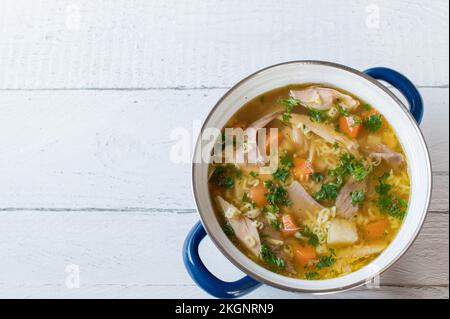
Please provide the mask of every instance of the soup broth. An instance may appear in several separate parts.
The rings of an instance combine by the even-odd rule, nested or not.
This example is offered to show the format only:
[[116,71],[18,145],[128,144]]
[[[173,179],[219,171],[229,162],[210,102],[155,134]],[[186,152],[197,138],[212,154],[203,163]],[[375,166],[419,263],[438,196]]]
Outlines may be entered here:
[[[392,127],[374,105],[369,105],[351,93],[332,87],[320,84],[302,84],[279,88],[257,97],[245,104],[227,123],[226,128],[242,129],[246,134],[251,127],[257,130],[277,128],[276,140],[268,132],[265,141],[258,136],[257,144],[268,153],[272,150],[272,157],[278,160],[277,168],[268,173],[261,173],[261,168],[269,165],[267,161],[251,162],[247,160],[243,162],[212,163],[209,167],[209,190],[214,209],[226,235],[246,255],[260,265],[285,276],[310,280],[328,279],[348,274],[368,264],[386,248],[398,232],[407,209],[410,190],[410,185],[405,154]],[[250,149],[246,139],[241,143],[234,141],[233,147],[236,152],[241,149]]]

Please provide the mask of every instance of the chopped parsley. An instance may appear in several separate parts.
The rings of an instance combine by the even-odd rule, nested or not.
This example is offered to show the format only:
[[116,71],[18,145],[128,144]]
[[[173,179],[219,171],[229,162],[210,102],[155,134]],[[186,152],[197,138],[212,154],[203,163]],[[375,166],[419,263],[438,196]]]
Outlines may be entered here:
[[286,152],[280,156],[280,163],[288,168],[292,168],[294,166],[293,162],[293,158],[292,157],[289,153]]
[[314,172],[316,173],[312,173],[311,176],[312,180],[317,183],[321,183],[324,179],[324,175],[323,175],[320,173]]
[[228,238],[233,239],[235,238],[235,233],[230,223],[228,222],[226,222],[222,227],[222,228],[224,232]]
[[282,226],[281,220],[280,222],[278,219],[274,219],[270,221],[271,226],[277,230],[281,230]]
[[269,248],[267,245],[263,244],[261,246],[261,256],[264,261],[269,264],[275,266],[279,268],[285,268],[286,264],[285,260],[276,256]]
[[303,236],[308,238],[308,243],[313,246],[316,247],[318,246],[320,242],[318,236],[314,233],[311,231],[309,227],[305,226],[303,230],[300,231],[300,234]]
[[351,201],[353,206],[355,206],[364,201],[365,199],[365,192],[362,190],[357,190],[355,191],[350,193],[351,197]]
[[350,164],[349,169],[350,174],[358,181],[361,181],[366,178],[369,173],[370,173],[371,169],[366,169],[366,167],[361,163],[352,163],[354,164]]
[[280,156],[280,161],[281,167],[277,168],[277,170],[272,174],[274,178],[279,180],[283,182],[285,182],[288,177],[290,173],[290,170],[293,166],[293,161],[292,156],[286,152]]
[[286,190],[285,190],[283,186],[274,184],[272,181],[265,181],[265,186],[268,190],[268,191],[265,195],[266,198],[270,205],[276,206],[277,207],[280,205],[286,206],[290,206],[291,202],[288,198],[288,194]]
[[338,150],[340,147],[338,142],[334,142],[332,146],[334,150]]
[[331,255],[329,256],[321,256],[319,260],[316,265],[316,268],[319,269],[323,269],[323,268],[332,266],[335,262],[336,261],[334,257]]
[[251,177],[256,178],[260,175],[256,172],[254,170],[253,172],[252,170],[249,174]]
[[343,177],[349,175],[353,176],[357,181],[361,181],[366,178],[371,171],[371,167],[367,168],[351,154],[350,153],[346,153],[340,156],[340,165],[334,169],[329,171],[330,176],[339,176]]
[[268,205],[267,206],[263,208],[263,212],[264,212],[268,213],[267,212],[275,214],[278,214],[279,212],[279,207],[275,205],[270,204]]
[[280,100],[280,103],[285,107],[285,111],[282,116],[284,122],[290,122],[290,120],[292,117],[291,113],[296,106],[300,105],[300,100],[291,97],[289,98]]
[[343,116],[348,116],[349,114],[348,110],[339,105],[337,105],[338,110],[340,115]]
[[218,166],[217,166],[214,171],[211,177],[211,181],[215,184],[220,187],[227,188],[229,189],[234,187],[234,181],[236,178],[240,178],[242,175],[242,171],[235,166],[231,164],[226,165]]
[[363,125],[363,126],[371,132],[376,132],[382,125],[382,116],[379,114],[374,114],[365,118]]
[[243,198],[242,196],[242,201],[245,203],[250,203],[254,209],[257,206],[255,202],[256,201],[251,200],[251,199],[248,194],[249,193],[244,193]]
[[363,109],[367,111],[371,110],[373,108],[368,104],[367,103],[363,105]]
[[233,165],[229,164],[230,165],[222,166],[217,166],[214,171],[211,177],[211,181],[220,187],[229,189],[233,188],[235,184],[234,179],[236,178],[240,178],[242,175],[242,171],[237,168]]
[[398,196],[394,196],[390,193],[392,186],[386,183],[386,179],[389,177],[389,173],[385,172],[379,179],[379,184],[375,187],[375,191],[380,195],[377,202],[379,208],[382,213],[386,213],[394,217],[402,219],[406,213],[407,203],[406,201]]
[[273,177],[283,182],[285,182],[289,175],[289,170],[284,168],[278,168],[273,174],[272,173]]
[[350,127],[353,128],[361,124],[362,122],[360,118],[355,116],[352,116],[353,122]]
[[321,123],[327,120],[328,118],[326,111],[319,110],[314,108],[309,108],[311,122],[312,121],[317,123]]
[[314,271],[309,271],[305,273],[305,277],[307,280],[311,280],[315,279],[319,277],[319,273]]
[[328,182],[323,184],[320,190],[315,193],[314,193],[313,197],[318,201],[323,200],[334,200],[337,198],[339,190],[342,185],[343,181],[341,176],[338,176],[334,182]]

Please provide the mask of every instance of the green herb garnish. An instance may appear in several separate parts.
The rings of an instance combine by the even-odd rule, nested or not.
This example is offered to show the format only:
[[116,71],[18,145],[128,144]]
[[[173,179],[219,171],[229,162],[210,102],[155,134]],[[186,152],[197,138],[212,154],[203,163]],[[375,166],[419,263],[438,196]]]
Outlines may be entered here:
[[336,261],[334,257],[330,255],[331,256],[321,256],[319,260],[316,265],[317,270],[318,269],[322,269],[323,268],[332,266],[335,262]]
[[371,171],[371,167],[367,168],[351,154],[350,153],[346,153],[341,155],[340,160],[340,165],[334,169],[329,171],[330,176],[339,176],[343,177],[348,175],[352,175],[357,181],[361,181],[366,178]]
[[214,171],[211,177],[211,181],[220,187],[229,189],[233,188],[235,184],[234,179],[239,178],[242,176],[242,171],[235,167],[234,165],[229,164],[227,165],[217,166]]
[[317,183],[321,183],[324,179],[324,175],[323,175],[320,173],[314,172],[316,173],[312,173],[311,176],[312,180],[316,182]]
[[379,114],[375,114],[368,116],[364,121],[363,126],[367,129],[372,132],[376,132],[382,125],[382,116]]
[[280,161],[281,165],[286,166],[287,168],[291,168],[295,165],[293,163],[293,159],[292,157],[289,153],[285,152],[280,157]]
[[356,190],[358,191],[351,192],[351,201],[353,206],[355,206],[364,201],[365,199],[365,192],[362,190]]
[[285,107],[285,111],[282,116],[284,122],[290,122],[290,120],[292,117],[291,113],[296,106],[300,105],[300,100],[291,97],[289,98],[280,100],[280,103]]
[[281,230],[282,226],[281,220],[280,222],[278,219],[274,219],[270,221],[271,226],[277,230],[279,230],[277,231]]
[[319,110],[314,108],[309,108],[311,122],[312,121],[317,123],[321,123],[327,120],[328,118],[326,111]]
[[278,257],[271,251],[267,245],[263,244],[261,246],[261,256],[264,261],[271,265],[275,266],[279,268],[285,268],[286,264],[284,260],[284,259]]
[[251,171],[250,171],[249,175],[254,178],[257,178],[259,175],[257,172]]
[[283,187],[284,186],[274,184],[272,181],[265,181],[265,186],[268,190],[268,191],[265,195],[266,198],[270,205],[279,206],[277,205],[290,206],[291,203],[288,197],[288,193],[287,192]]
[[288,177],[290,173],[290,170],[293,166],[293,159],[291,155],[286,152],[280,156],[280,161],[281,167],[280,167],[272,174],[274,178],[279,180],[283,182],[285,182]]
[[334,182],[328,182],[323,184],[321,188],[318,192],[314,193],[313,197],[318,201],[323,200],[334,200],[337,198],[339,190],[343,183],[342,179],[339,175]]
[[309,271],[305,273],[305,277],[307,280],[311,280],[315,279],[319,277],[319,273],[318,273],[314,271]]
[[319,239],[317,235],[311,231],[309,227],[305,226],[303,230],[299,231],[301,235],[308,238],[308,243],[316,248],[320,243]]
[[290,172],[289,171],[288,169],[280,168],[278,168],[273,174],[272,173],[273,177],[283,182],[285,182],[288,177]]
[[229,239],[234,239],[235,237],[235,233],[230,223],[228,222],[226,222],[222,227],[223,230],[227,237],[231,238]]
[[380,195],[377,202],[379,208],[381,212],[386,213],[394,217],[402,219],[406,213],[407,203],[405,200],[398,196],[394,196],[390,194],[391,189],[391,185],[387,184],[386,181],[390,174],[386,172],[379,178],[379,184],[375,187],[375,191]]
[[339,105],[337,105],[338,110],[340,115],[343,116],[348,116],[349,114],[348,110]]

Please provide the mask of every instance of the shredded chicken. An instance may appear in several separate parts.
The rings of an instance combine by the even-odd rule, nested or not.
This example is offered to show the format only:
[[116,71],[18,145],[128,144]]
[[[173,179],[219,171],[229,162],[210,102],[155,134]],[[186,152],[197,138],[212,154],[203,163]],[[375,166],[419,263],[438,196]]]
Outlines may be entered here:
[[250,129],[254,129],[258,130],[265,127],[266,126],[271,122],[284,113],[281,111],[276,111],[278,112],[273,112],[266,115],[252,123],[247,127],[246,131],[248,131]]
[[234,232],[237,239],[250,251],[256,256],[259,256],[261,249],[261,243],[258,231],[254,222],[250,219],[246,217],[241,214],[238,214],[231,216],[227,214],[231,211],[239,211],[236,207],[219,196],[217,196],[217,201],[222,210],[225,217],[230,224]]
[[328,110],[338,104],[342,107],[350,111],[354,110],[360,105],[359,101],[350,96],[333,89],[320,87],[316,86],[312,86],[301,90],[290,90],[290,96],[299,100],[302,105],[308,108],[314,108],[320,110]]
[[360,258],[377,254],[381,252],[386,248],[387,244],[385,243],[378,243],[376,244],[366,245],[359,247],[350,247],[342,249],[340,249],[337,253],[337,257],[340,258]]
[[304,188],[299,182],[295,181],[287,188],[288,195],[290,200],[291,200],[292,204],[291,208],[293,213],[297,215],[299,219],[304,219],[304,213],[307,211],[311,213],[315,213],[325,208],[317,202]]
[[357,153],[357,149],[359,148],[359,144],[354,140],[350,139],[344,135],[338,132],[332,127],[326,124],[318,123],[313,122],[308,116],[299,114],[292,114],[291,122],[298,127],[304,125],[307,127],[315,134],[326,140],[327,142],[332,143],[338,142],[343,144],[347,149],[353,153]]
[[364,152],[370,157],[384,159],[391,167],[396,168],[402,166],[405,162],[404,158],[403,158],[402,154],[396,152],[387,147],[386,145],[381,143],[371,144],[363,148]]
[[349,219],[356,215],[359,209],[359,204],[353,205],[352,202],[352,198],[351,193],[359,190],[366,191],[366,182],[358,182],[351,178],[342,188],[336,200],[336,215],[346,219]]
[[284,250],[284,239],[279,231],[273,228],[269,223],[265,217],[260,216],[257,221],[263,225],[260,232],[267,244],[271,250],[277,257],[282,258],[285,262],[285,270],[291,273],[295,274],[296,272],[294,264],[293,257]]
[[[263,128],[278,117],[284,112],[278,110],[277,112],[273,112],[266,115],[254,122],[249,125],[245,130],[245,143],[239,146],[236,151],[236,157],[244,159],[244,163],[250,162],[258,164],[263,164],[266,160],[266,147],[261,143],[257,143],[258,134],[258,130]],[[248,154],[247,158],[243,158],[243,154]]]

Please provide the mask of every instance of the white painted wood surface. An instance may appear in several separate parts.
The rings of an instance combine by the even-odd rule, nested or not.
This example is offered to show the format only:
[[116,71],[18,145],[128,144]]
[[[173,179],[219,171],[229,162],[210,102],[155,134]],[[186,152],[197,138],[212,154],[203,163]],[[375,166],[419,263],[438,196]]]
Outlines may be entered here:
[[[181,127],[191,133],[226,89],[246,75],[270,64],[297,59],[320,59],[338,62],[362,69],[378,65],[389,66],[405,73],[420,87],[426,107],[422,128],[432,155],[434,174],[433,201],[423,230],[411,249],[381,279],[381,289],[364,288],[326,297],[341,298],[448,298],[448,166],[449,135],[448,42],[448,2],[439,0],[429,1],[425,8],[420,0],[400,1],[241,1],[114,1],[2,0],[0,6],[0,198],[0,297],[177,298],[209,297],[193,284],[182,265],[181,248],[185,235],[198,218],[190,195],[189,164],[174,164],[169,161],[169,152],[175,141],[170,132]],[[207,266],[222,278],[232,280],[241,274],[206,240],[201,250]],[[255,298],[318,298],[312,295],[290,293],[264,286],[248,296]],[[71,264],[80,266],[80,289],[67,289],[65,267]]]

